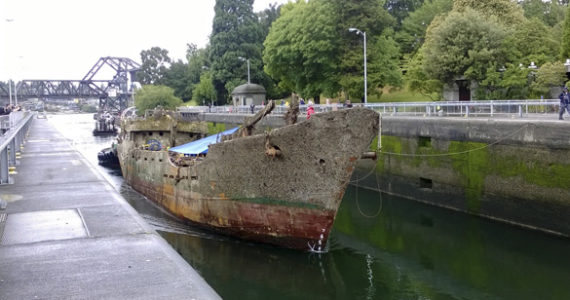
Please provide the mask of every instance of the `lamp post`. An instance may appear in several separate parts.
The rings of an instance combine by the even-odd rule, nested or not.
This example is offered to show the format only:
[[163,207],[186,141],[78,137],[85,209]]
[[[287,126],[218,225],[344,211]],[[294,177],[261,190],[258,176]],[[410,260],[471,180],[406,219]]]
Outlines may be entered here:
[[[8,80],[9,92],[9,97],[10,105],[12,105],[13,104],[12,99],[12,80],[10,79]],[[8,23],[12,23],[14,20],[15,19],[8,18],[4,20]]]
[[367,101],[367,67],[366,40],[366,32],[360,30],[356,28],[348,28],[349,32],[354,32],[358,35],[362,35],[363,37],[364,58],[364,102],[366,105]]
[[238,57],[238,59],[242,61],[246,61],[247,63],[247,70],[248,80],[248,84],[250,84],[251,83],[250,78],[250,60],[248,59],[246,59],[242,57]]
[[12,80],[10,79],[8,80],[9,94],[9,104],[12,105],[12,88],[11,90],[12,84]]

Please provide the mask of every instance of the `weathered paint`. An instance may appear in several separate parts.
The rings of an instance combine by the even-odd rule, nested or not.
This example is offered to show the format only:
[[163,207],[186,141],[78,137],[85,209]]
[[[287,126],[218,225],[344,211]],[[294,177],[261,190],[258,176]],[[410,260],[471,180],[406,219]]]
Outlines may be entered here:
[[[316,115],[308,121],[277,129],[267,133],[234,139],[210,146],[207,157],[201,161],[196,160],[186,167],[178,167],[171,163],[167,151],[152,151],[141,149],[140,144],[145,139],[138,136],[144,133],[136,131],[124,134],[125,138],[119,146],[119,155],[126,180],[135,189],[167,209],[174,214],[191,222],[217,231],[247,239],[300,249],[324,248],[339,205],[356,163],[356,159],[365,151],[377,132],[378,120],[376,112],[364,109],[353,109]],[[268,157],[265,153],[268,145],[280,148],[281,157]],[[167,133],[152,138],[169,140]]]

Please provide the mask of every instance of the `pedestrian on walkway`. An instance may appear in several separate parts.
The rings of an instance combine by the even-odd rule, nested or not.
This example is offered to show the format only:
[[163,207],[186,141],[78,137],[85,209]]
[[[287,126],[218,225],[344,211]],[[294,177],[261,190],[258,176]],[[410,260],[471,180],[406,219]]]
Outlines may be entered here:
[[565,109],[570,115],[570,107],[569,109],[570,101],[570,95],[569,91],[567,87],[563,87],[563,92],[559,95],[560,103],[559,116],[559,120],[563,120],[563,116]]
[[307,120],[310,119],[311,115],[315,113],[313,105],[313,103],[310,99],[308,103],[307,114]]

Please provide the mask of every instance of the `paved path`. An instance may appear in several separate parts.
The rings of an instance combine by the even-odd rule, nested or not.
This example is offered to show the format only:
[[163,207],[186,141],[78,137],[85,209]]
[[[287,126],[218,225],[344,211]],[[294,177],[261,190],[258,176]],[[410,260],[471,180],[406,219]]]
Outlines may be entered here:
[[14,184],[0,186],[0,299],[217,299],[221,298],[207,284],[157,233],[150,229],[136,212],[87,162],[45,119],[35,119],[13,179]]

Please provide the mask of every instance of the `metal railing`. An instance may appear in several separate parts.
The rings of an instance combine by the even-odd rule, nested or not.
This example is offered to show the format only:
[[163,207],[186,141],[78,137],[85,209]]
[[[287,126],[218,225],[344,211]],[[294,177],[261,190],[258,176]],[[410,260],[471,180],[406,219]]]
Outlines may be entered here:
[[[0,137],[0,184],[5,184],[9,183],[9,176],[10,168],[15,168],[16,164],[16,154],[22,146],[25,136],[29,129],[34,114],[29,112],[14,112],[9,115],[10,127]],[[4,117],[1,121],[5,121]]]
[[[548,114],[557,113],[559,109],[559,99],[537,99],[535,100],[496,100],[474,101],[449,101],[427,102],[402,102],[380,103],[370,103],[366,104],[356,103],[352,107],[366,107],[387,115],[435,116],[492,117],[499,117],[512,116],[521,117],[532,114]],[[196,106],[190,107],[188,106],[178,107],[178,112],[191,113],[246,114],[252,114],[252,109],[250,106]],[[327,105],[326,104],[314,105],[315,112],[322,112],[346,108],[341,104],[335,103]],[[272,113],[277,114],[284,114],[288,109],[286,105],[277,104]],[[300,113],[306,113],[307,105],[300,105]],[[253,109],[253,113],[259,111],[263,107],[257,104]]]

